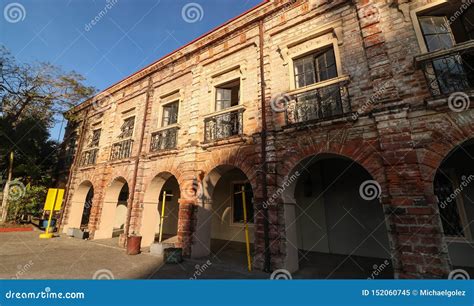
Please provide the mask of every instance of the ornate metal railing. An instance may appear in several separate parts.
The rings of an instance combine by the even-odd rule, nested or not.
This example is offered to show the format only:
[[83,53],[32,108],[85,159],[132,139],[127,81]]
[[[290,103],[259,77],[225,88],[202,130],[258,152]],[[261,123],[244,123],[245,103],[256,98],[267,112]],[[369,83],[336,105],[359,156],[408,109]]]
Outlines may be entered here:
[[96,163],[99,150],[98,148],[93,148],[95,149],[90,149],[83,152],[81,157],[80,164],[81,167],[93,165],[97,164]]
[[129,140],[124,140],[116,143],[112,145],[111,155],[110,156],[110,160],[118,160],[128,158],[132,155],[131,154],[133,144],[133,140],[131,139],[127,139]]
[[351,113],[351,106],[347,86],[348,81],[345,80],[340,82],[321,87],[304,92],[289,96],[286,102],[286,120],[287,124],[295,124],[308,121],[323,120],[342,116]]
[[468,42],[460,44],[448,50],[442,50],[429,53],[418,56],[416,58],[424,73],[432,96],[435,97],[446,95],[456,92],[466,92],[474,89],[474,41],[468,41]]
[[236,135],[241,135],[243,132],[243,109],[239,109],[216,115],[205,119],[205,142],[212,141],[222,139]]
[[156,152],[166,150],[174,149],[177,147],[177,143],[178,127],[173,127],[153,133],[151,137],[151,141],[150,152]]

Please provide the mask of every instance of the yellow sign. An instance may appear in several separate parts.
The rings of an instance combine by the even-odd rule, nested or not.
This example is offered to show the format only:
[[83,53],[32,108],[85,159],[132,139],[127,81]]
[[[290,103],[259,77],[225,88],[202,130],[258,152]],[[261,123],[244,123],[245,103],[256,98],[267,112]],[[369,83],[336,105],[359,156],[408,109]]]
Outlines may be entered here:
[[45,203],[44,210],[46,211],[50,211],[54,209],[55,211],[59,211],[61,209],[64,195],[64,189],[60,189],[50,188],[48,191],[47,197]]
[[53,211],[59,211],[61,208],[63,200],[64,193],[64,189],[61,189],[49,188],[44,207],[44,211],[50,211],[49,216],[48,222],[45,233],[39,235],[41,236],[38,236],[42,239],[48,239],[53,238],[53,233],[49,233],[51,222],[53,215]]

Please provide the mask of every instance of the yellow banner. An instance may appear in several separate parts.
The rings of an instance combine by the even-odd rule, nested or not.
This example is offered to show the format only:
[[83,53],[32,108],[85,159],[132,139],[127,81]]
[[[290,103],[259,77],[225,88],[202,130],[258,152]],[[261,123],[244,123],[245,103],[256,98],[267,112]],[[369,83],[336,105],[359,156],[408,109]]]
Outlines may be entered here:
[[64,189],[61,189],[49,188],[44,207],[45,212],[46,211],[50,211],[54,209],[54,210],[58,211],[61,209],[64,195]]

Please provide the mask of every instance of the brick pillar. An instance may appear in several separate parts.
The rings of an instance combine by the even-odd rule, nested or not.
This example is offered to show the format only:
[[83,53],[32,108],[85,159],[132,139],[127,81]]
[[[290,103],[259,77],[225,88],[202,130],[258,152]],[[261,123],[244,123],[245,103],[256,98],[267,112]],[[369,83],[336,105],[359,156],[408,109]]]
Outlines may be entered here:
[[194,213],[195,205],[194,201],[187,199],[180,198],[178,202],[179,202],[179,209],[178,232],[178,240],[177,247],[183,248],[183,256],[190,256],[191,254],[192,236],[194,220]]
[[450,267],[446,244],[443,238],[443,231],[438,211],[436,199],[432,192],[432,188],[427,188],[422,178],[420,166],[418,162],[415,142],[412,136],[410,123],[407,117],[409,111],[405,110],[394,112],[387,111],[374,114],[379,135],[382,159],[383,159],[387,181],[388,196],[384,200],[384,208],[390,224],[391,246],[396,278],[443,278],[449,273]]
[[88,227],[89,233],[89,238],[92,239],[94,238],[94,234],[99,224],[100,216],[102,201],[102,194],[98,192],[96,194],[96,189],[94,189],[94,196],[92,200],[92,205],[90,214]]
[[191,256],[193,240],[193,233],[195,229],[195,225],[196,221],[195,213],[197,201],[197,184],[194,176],[189,174],[189,178],[180,184],[181,193],[181,197],[178,201],[179,205],[178,222],[178,234],[177,232],[178,240],[177,247],[183,248],[183,256]]

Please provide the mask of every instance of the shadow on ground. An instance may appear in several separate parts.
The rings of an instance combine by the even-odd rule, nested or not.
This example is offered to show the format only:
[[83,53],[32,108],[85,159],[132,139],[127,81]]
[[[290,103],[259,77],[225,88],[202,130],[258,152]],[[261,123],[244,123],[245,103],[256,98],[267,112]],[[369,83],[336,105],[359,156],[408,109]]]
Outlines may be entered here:
[[[90,241],[76,239],[63,236],[46,240],[38,238],[40,231],[17,233],[0,233],[0,278],[7,279],[90,279],[94,278],[139,279],[268,279],[271,274],[260,271],[248,272],[245,244],[218,240],[211,242],[211,254],[208,258],[194,259],[187,258],[181,264],[163,264],[162,259],[145,252],[134,256],[126,255],[125,249],[118,247],[118,238]],[[317,253],[305,253],[300,264],[300,270],[291,276],[295,279],[367,279],[384,263],[384,259],[354,256],[336,255]],[[379,279],[388,279],[393,278],[393,272],[391,264],[378,271],[374,278]],[[474,275],[474,268],[464,268],[470,275]]]

